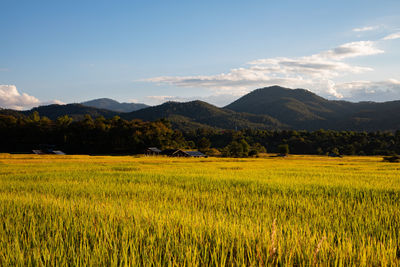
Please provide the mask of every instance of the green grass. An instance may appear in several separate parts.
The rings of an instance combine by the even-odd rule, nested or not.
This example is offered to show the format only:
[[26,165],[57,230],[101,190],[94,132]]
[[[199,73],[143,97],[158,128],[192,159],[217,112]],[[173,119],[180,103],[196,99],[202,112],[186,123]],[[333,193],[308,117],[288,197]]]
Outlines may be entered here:
[[2,154],[0,158],[0,265],[113,265],[189,265],[258,265],[352,265],[363,266],[378,265],[387,266],[400,265],[400,164],[384,163],[380,157],[356,157],[334,158],[307,156],[291,156],[287,158],[235,159],[186,159],[151,157],[110,157],[14,155]]

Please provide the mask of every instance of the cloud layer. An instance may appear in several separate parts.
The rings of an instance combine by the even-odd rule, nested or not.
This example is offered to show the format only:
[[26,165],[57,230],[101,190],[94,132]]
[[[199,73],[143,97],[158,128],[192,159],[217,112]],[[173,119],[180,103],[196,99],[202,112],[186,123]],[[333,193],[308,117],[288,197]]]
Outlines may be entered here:
[[145,101],[143,101],[152,105],[157,105],[170,101],[181,102],[185,102],[197,100],[205,101],[206,102],[217,106],[222,107],[234,101],[243,95],[241,94],[236,95],[228,94],[216,94],[218,95],[202,96],[187,97],[167,96],[147,96]]
[[355,28],[352,30],[355,32],[360,32],[371,31],[375,30],[379,28],[379,26],[365,26],[367,27]]
[[[331,92],[340,96],[340,98],[350,101],[356,102],[363,101],[371,101],[371,100],[379,102],[394,100],[400,100],[400,81],[393,79],[388,79],[390,80],[372,82],[370,81],[356,81],[336,84],[333,82],[328,82],[325,84]],[[166,96],[147,96],[145,102],[153,105],[157,105],[169,101],[184,102],[196,100],[200,100],[222,107],[234,101],[246,93],[244,93],[235,95],[229,94],[219,94],[202,97],[188,97]],[[322,95],[323,92],[319,92],[316,90],[312,90],[315,92]]]
[[336,85],[336,89],[347,99],[353,101],[369,101],[372,99],[379,102],[391,100],[400,100],[400,81],[395,79],[390,79],[388,80],[375,82],[369,81],[356,81],[347,83],[343,83]]
[[388,35],[387,36],[382,39],[384,40],[392,40],[399,39],[400,37],[400,32],[396,32],[398,33],[395,33]]
[[362,73],[374,70],[368,67],[352,65],[344,61],[346,59],[380,54],[385,52],[376,47],[376,43],[372,41],[357,41],[343,44],[333,49],[309,56],[294,58],[280,57],[254,60],[246,64],[246,67],[231,69],[228,73],[206,76],[185,76],[181,77],[171,76],[164,76],[147,79],[146,81],[162,84],[169,84],[182,87],[204,88],[213,90],[215,94],[243,94],[254,88],[273,85],[279,85],[294,88],[309,88],[315,92],[328,97],[343,98],[332,79],[350,74]]

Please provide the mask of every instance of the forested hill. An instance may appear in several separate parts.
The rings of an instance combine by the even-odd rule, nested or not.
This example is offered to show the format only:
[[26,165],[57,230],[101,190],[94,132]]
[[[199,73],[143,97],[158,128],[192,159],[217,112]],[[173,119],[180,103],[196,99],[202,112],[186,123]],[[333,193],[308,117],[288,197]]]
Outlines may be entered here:
[[147,121],[152,121],[165,118],[171,122],[174,127],[184,130],[188,130],[198,128],[237,129],[251,128],[266,129],[283,129],[288,127],[282,124],[277,120],[267,115],[260,115],[231,111],[233,110],[222,109],[202,101],[192,101],[187,103],[169,102],[156,106],[143,109],[123,115],[124,118],[129,119],[138,118]]
[[128,113],[124,113],[90,107],[79,104],[55,105],[41,106],[28,111],[0,110],[0,114],[17,115],[15,114],[30,116],[35,112],[42,116],[47,117],[54,120],[61,116],[67,115],[76,121],[84,119],[86,114],[94,118],[102,116],[107,119],[117,116],[127,120],[140,119],[144,121],[156,121],[162,119],[166,119],[171,122],[173,128],[187,131],[199,128],[218,129],[243,129],[247,128],[262,129],[289,129],[286,125],[282,124],[277,120],[267,115],[258,115],[246,113],[240,113],[230,110],[222,109],[202,101],[194,101],[185,103],[169,102],[157,106],[151,107]]
[[59,117],[67,115],[75,120],[80,120],[84,119],[85,115],[89,115],[94,118],[102,116],[106,118],[111,118],[120,114],[120,113],[113,111],[105,109],[100,109],[86,106],[79,104],[74,104],[60,105],[54,104],[52,105],[42,106],[32,109],[28,111],[22,111],[21,113],[28,116],[34,113],[34,112],[38,112],[40,116],[44,116],[49,118],[53,120],[57,119]]
[[328,100],[304,89],[290,89],[277,86],[274,86],[255,90],[226,106],[225,109],[233,110],[237,112],[246,112],[259,115],[261,114],[268,115],[275,118],[284,124],[288,125],[293,129],[315,130],[320,129],[349,130],[366,131],[389,130],[393,131],[400,129],[400,101],[393,101],[381,103],[369,102],[362,102],[356,103],[344,101],[338,101]]
[[369,102],[352,103],[352,102],[328,100],[304,89],[290,89],[274,86],[255,90],[223,108],[220,108],[202,101],[194,101],[183,103],[169,102],[156,106],[143,108],[132,112],[119,112],[76,104],[43,106],[27,111],[20,112],[9,110],[0,110],[0,113],[17,113],[29,115],[36,111],[41,115],[53,119],[66,114],[76,120],[82,120],[87,113],[94,118],[100,116],[111,118],[117,115],[125,120],[139,119],[147,121],[154,121],[162,119],[168,119],[174,128],[187,131],[200,128],[217,129],[243,129],[247,128],[258,129],[270,129],[283,130],[287,129],[302,130],[316,130],[320,129],[333,130],[366,131],[395,131],[400,129],[400,101],[393,101],[381,103]]

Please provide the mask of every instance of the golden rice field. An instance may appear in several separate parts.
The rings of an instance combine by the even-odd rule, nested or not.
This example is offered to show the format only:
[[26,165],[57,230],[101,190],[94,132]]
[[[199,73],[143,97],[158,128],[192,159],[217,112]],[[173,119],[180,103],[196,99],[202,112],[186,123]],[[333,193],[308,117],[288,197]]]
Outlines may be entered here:
[[311,156],[291,156],[287,158],[228,159],[224,158],[191,159],[152,157],[70,156],[0,155],[0,266],[42,266],[84,265],[95,266],[135,266],[139,265],[198,266],[264,266],[268,265],[293,266],[337,265],[372,266],[400,266],[400,164],[382,162],[382,157],[356,157],[334,158]]

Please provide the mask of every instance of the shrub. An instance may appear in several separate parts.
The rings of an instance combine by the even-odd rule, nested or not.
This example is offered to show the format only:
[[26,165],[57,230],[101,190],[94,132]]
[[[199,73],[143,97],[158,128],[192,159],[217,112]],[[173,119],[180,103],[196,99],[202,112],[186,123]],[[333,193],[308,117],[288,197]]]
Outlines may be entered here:
[[278,150],[279,154],[284,155],[290,154],[289,153],[289,148],[288,144],[282,144],[278,146]]

